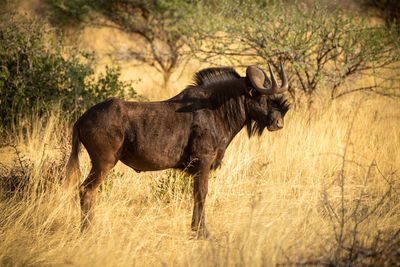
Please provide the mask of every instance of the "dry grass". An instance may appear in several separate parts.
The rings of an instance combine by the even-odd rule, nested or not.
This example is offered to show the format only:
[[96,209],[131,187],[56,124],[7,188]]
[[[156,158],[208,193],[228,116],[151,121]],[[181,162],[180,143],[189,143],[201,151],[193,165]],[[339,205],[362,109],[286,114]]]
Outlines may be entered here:
[[[354,95],[323,107],[315,107],[311,115],[304,109],[291,110],[287,115],[285,129],[248,140],[244,130],[235,138],[226,153],[223,166],[212,175],[206,207],[206,218],[212,237],[206,240],[195,240],[190,230],[192,202],[191,193],[186,190],[176,190],[166,182],[167,178],[183,179],[184,176],[169,171],[138,173],[119,163],[104,184],[98,197],[95,224],[89,232],[81,234],[79,230],[79,207],[67,198],[59,183],[64,171],[65,158],[69,152],[68,137],[70,130],[56,113],[45,120],[35,120],[25,132],[13,137],[21,162],[17,160],[13,166],[3,166],[1,179],[14,183],[22,178],[28,181],[19,193],[11,197],[6,191],[9,187],[3,182],[0,194],[0,265],[11,266],[17,265],[144,266],[174,265],[189,266],[241,265],[252,266],[297,263],[327,264],[374,262],[367,254],[382,240],[391,239],[400,227],[399,185],[400,165],[400,125],[399,102],[381,98]],[[80,156],[82,173],[86,175],[91,165],[84,151]]]
[[[211,175],[206,206],[207,225],[212,235],[208,240],[195,240],[190,230],[192,199],[182,175],[169,171],[138,173],[119,163],[101,188],[97,202],[95,224],[90,231],[81,234],[79,224],[79,206],[68,198],[60,185],[70,147],[68,139],[71,129],[57,112],[44,119],[36,119],[10,139],[15,146],[0,149],[0,266],[30,265],[127,266],[157,266],[164,265],[195,266],[271,266],[281,264],[383,265],[400,259],[399,251],[400,207],[400,102],[374,96],[350,95],[334,102],[315,106],[311,113],[302,109],[288,111],[285,129],[272,133],[266,132],[259,138],[248,139],[245,132],[239,134],[227,150],[222,167]],[[164,99],[173,94],[172,89],[158,90],[160,75],[142,75],[153,71],[149,68],[124,65],[122,76],[126,79],[142,79],[136,86],[138,92],[153,100]],[[82,47],[96,49],[100,59],[115,45],[131,44],[130,36],[120,34],[110,42],[106,37],[118,35],[111,29],[85,29]],[[90,168],[89,156],[84,151],[80,156],[82,173],[86,176]],[[20,8],[24,11],[34,10],[39,1],[24,1]],[[186,73],[193,73],[200,65],[192,63],[184,67]],[[178,70],[172,78],[172,84],[182,79]],[[192,77],[184,77],[183,86],[188,83]]]

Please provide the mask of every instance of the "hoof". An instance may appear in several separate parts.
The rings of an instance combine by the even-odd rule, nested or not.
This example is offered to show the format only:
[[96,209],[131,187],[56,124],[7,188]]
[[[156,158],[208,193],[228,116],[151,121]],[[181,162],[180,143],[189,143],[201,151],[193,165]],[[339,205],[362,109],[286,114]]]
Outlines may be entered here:
[[193,229],[192,229],[194,232],[196,240],[197,239],[206,239],[211,236],[210,235],[209,231],[204,227],[205,228],[201,228],[197,230]]

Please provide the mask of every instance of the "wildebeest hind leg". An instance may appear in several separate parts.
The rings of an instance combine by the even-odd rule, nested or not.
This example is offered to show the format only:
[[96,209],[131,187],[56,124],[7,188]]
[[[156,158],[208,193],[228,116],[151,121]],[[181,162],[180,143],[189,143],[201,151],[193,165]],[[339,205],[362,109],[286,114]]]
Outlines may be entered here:
[[94,215],[94,206],[96,201],[96,197],[98,188],[110,170],[115,166],[115,162],[107,162],[95,163],[92,161],[93,166],[88,176],[85,180],[80,187],[80,191],[79,193],[80,197],[81,209],[81,231],[85,230],[89,226],[93,219]]

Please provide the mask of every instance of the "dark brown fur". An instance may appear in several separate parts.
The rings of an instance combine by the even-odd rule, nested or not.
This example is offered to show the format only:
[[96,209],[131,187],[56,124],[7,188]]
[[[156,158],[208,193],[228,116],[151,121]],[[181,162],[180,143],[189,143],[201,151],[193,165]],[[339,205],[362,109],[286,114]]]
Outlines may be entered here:
[[250,137],[255,133],[261,135],[265,127],[271,131],[283,128],[283,118],[289,107],[286,100],[282,97],[271,96],[267,97],[256,93],[248,94],[252,87],[247,77],[241,77],[231,68],[214,68],[200,71],[195,75],[195,84],[188,87],[173,98],[159,102],[131,102],[112,97],[90,108],[78,119],[73,128],[72,150],[67,169],[67,178],[65,184],[69,187],[76,186],[79,181],[79,165],[78,155],[80,142],[84,145],[91,159],[92,167],[89,175],[79,188],[82,213],[82,230],[88,226],[93,217],[93,208],[98,187],[119,160],[137,171],[153,171],[171,168],[183,170],[194,176],[194,205],[191,229],[203,236],[207,234],[204,215],[204,205],[208,187],[208,178],[210,170],[219,167],[227,147],[236,134],[246,125]]

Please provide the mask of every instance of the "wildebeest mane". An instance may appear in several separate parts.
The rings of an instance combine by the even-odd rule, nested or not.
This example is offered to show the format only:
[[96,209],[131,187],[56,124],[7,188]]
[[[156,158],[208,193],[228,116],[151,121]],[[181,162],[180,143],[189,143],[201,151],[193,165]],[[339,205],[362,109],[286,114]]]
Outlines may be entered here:
[[240,78],[240,76],[233,68],[229,67],[224,67],[220,68],[210,68],[204,69],[196,73],[194,77],[194,86],[198,86],[203,87],[212,84],[219,83],[219,82],[235,80]]
[[232,67],[220,67],[218,68],[208,68],[198,71],[194,76],[194,83],[189,88],[200,88],[208,92],[208,97],[205,101],[204,106],[211,109],[218,109],[221,114],[226,118],[228,127],[236,128],[238,127],[237,123],[237,119],[241,110],[238,106],[240,97],[245,91],[239,83],[235,83],[242,78]]

